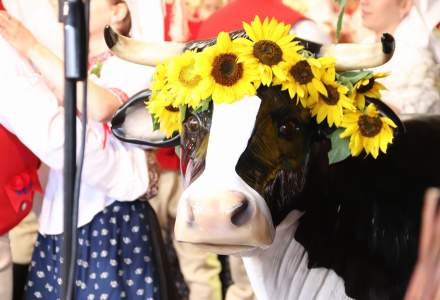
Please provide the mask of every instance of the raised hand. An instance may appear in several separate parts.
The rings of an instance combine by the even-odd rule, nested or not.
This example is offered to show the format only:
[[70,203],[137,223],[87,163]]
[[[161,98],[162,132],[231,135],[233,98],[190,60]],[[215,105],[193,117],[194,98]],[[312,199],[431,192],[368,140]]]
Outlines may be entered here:
[[39,43],[29,30],[24,27],[21,22],[16,19],[4,11],[0,11],[0,35],[4,38],[15,48],[22,54],[28,58],[30,52]]
[[419,249],[419,256],[404,300],[440,300],[440,212],[439,208],[440,190],[432,188],[426,192],[423,213]]

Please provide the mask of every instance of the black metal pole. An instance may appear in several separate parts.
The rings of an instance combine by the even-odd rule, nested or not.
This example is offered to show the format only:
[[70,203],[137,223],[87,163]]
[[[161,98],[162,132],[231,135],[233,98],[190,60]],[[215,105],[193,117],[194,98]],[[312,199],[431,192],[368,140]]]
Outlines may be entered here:
[[76,91],[77,81],[73,79],[66,79],[64,89],[65,127],[64,163],[63,177],[64,191],[64,229],[63,252],[63,263],[61,267],[62,273],[62,292],[61,299],[66,300],[70,300],[67,291],[73,283],[70,277],[70,270],[71,260],[75,259],[72,255],[72,251],[76,244],[73,237],[73,231],[77,229],[73,227],[73,217],[72,213],[74,209],[74,192],[76,169],[76,100],[77,95]]
[[77,153],[76,140],[76,126],[77,82],[87,79],[87,57],[85,5],[82,0],[64,0],[62,9],[64,24],[64,61],[65,75],[64,98],[65,120],[64,174],[64,218],[63,263],[61,267],[62,275],[62,287],[61,300],[75,300],[75,290],[74,286],[76,253],[76,232],[78,220],[78,207],[79,195],[75,196],[76,158]]

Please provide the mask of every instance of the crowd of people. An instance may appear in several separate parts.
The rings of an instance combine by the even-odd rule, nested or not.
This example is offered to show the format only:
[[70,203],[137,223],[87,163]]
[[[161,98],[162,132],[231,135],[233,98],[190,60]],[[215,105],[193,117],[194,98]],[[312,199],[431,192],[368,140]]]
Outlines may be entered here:
[[[336,22],[339,8],[334,0],[92,0],[91,7],[86,152],[81,186],[76,271],[77,299],[162,299],[163,293],[168,293],[159,282],[163,272],[155,240],[150,212],[153,208],[160,224],[173,276],[166,277],[175,284],[176,299],[205,300],[248,300],[255,299],[240,257],[222,258],[193,246],[176,242],[172,233],[177,203],[183,187],[179,172],[179,160],[173,149],[145,150],[123,143],[112,136],[108,123],[115,112],[131,95],[149,87],[154,69],[129,63],[114,56],[107,48],[103,34],[104,26],[109,25],[121,34],[149,41],[169,41],[184,42],[211,38],[221,31],[231,31],[241,27],[242,21],[251,21],[255,15],[273,17],[292,25],[292,31],[301,37],[323,44],[335,42]],[[58,0],[2,0],[0,4],[0,138],[0,216],[0,299],[60,299],[62,280],[61,275],[63,231],[63,183],[64,107],[62,26],[58,21]],[[340,42],[370,43],[379,40],[383,32],[391,33],[397,41],[393,59],[376,70],[393,74],[381,80],[389,89],[383,92],[383,99],[398,113],[440,113],[440,0],[351,0],[347,2]],[[80,94],[77,108],[79,133],[81,128],[82,98]],[[220,276],[226,268],[230,274],[229,281]]]

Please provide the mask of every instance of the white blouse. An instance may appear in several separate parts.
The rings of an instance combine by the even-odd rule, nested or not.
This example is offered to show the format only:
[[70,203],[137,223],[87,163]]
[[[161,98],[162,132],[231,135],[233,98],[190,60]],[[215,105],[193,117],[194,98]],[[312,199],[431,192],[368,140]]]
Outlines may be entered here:
[[[63,232],[63,179],[64,109],[58,105],[56,98],[47,86],[41,76],[37,74],[25,60],[0,37],[0,89],[1,93],[0,102],[0,123],[12,132],[50,168],[49,176],[40,217],[40,233],[45,234],[59,234]],[[95,215],[116,200],[125,201],[131,201],[135,200],[147,191],[149,181],[145,151],[120,142],[110,135],[104,148],[103,144],[104,132],[102,124],[90,122],[87,128],[85,159],[82,177],[80,199],[79,226],[83,226],[91,221]],[[78,136],[81,131],[81,124],[78,118],[77,123]],[[144,80],[148,82],[148,74]]]
[[[431,32],[426,27],[416,9],[414,7],[408,15],[399,25],[393,34],[396,41],[396,46],[394,54],[389,62],[381,66],[374,69],[374,71],[381,72],[391,72],[390,76],[378,80],[386,86],[387,90],[381,92],[383,100],[399,110],[400,113],[421,113],[440,114],[440,65],[436,63],[432,51],[429,47],[430,37]],[[372,42],[370,39],[364,42]]]

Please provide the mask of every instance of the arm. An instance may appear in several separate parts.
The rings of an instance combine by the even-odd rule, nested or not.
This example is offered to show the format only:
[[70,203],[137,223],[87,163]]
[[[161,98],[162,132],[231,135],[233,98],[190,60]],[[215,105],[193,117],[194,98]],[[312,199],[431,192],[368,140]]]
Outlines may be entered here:
[[[64,64],[58,57],[36,40],[34,36],[18,21],[5,12],[0,12],[0,34],[20,52],[31,61],[34,66],[42,75],[57,97],[59,103],[63,106],[64,96]],[[93,120],[100,122],[105,122],[109,120],[113,114],[121,104],[118,97],[106,89],[89,80],[88,83],[88,117]],[[83,97],[82,93],[78,93],[77,108],[81,113]]]
[[440,282],[439,278],[440,266],[440,227],[439,200],[440,194],[438,189],[431,188],[427,191],[425,195],[424,205],[421,226],[421,231],[419,245],[419,256],[404,298],[406,300],[440,300]]
[[[34,72],[30,66],[22,60],[12,48],[0,37],[0,66],[0,88],[2,95],[0,99],[0,122],[9,130],[18,136],[20,140],[51,168],[57,170],[63,170],[64,123],[64,109],[58,105],[56,98],[39,75]],[[130,200],[135,199],[146,192],[149,180],[145,154],[143,150],[124,145],[111,137],[105,148],[102,143],[103,137],[103,130],[101,124],[92,123],[87,127],[85,160],[82,179],[89,185],[99,188],[112,198]],[[81,125],[78,121],[77,132],[81,131]]]

